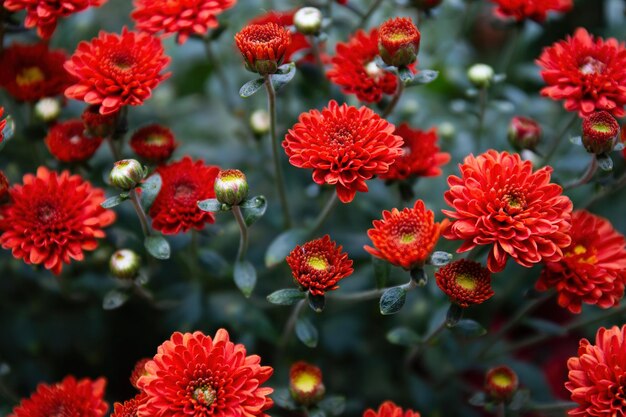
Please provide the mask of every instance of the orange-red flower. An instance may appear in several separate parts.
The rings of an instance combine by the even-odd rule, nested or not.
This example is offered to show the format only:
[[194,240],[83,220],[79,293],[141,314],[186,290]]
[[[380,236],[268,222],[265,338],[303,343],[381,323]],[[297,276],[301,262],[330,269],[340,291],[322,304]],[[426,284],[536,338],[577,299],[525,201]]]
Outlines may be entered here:
[[156,124],[152,124],[141,128],[134,133],[130,141],[130,146],[137,155],[149,161],[160,162],[164,161],[170,158],[177,145],[174,135],[171,130],[164,126]]
[[139,378],[139,387],[147,396],[146,401],[139,406],[138,417],[170,416],[174,417],[191,416],[227,416],[266,417],[265,411],[274,404],[269,395],[273,392],[272,388],[262,386],[269,378],[273,371],[272,367],[259,365],[261,358],[257,355],[246,356],[245,345],[231,343],[227,330],[219,329],[214,338],[205,335],[201,332],[187,333],[175,333],[159,347],[152,361],[145,364],[149,374]]
[[420,417],[420,413],[409,409],[404,410],[391,401],[386,401],[379,406],[378,410],[370,409],[365,410],[362,417]]
[[86,137],[84,134],[85,129],[82,120],[70,120],[68,121],[59,123],[52,126],[45,138],[45,143],[52,155],[60,161],[69,163],[85,161],[92,157],[99,147],[102,141],[101,137]]
[[235,42],[243,57],[246,64],[247,69],[253,72],[257,72],[262,75],[275,73],[283,61],[286,53],[291,41],[291,36],[288,30],[284,27],[275,23],[270,22],[262,24],[251,24],[246,26],[239,32],[235,36]]
[[585,338],[580,341],[577,357],[570,358],[567,363],[569,370],[568,381],[564,384],[570,392],[572,401],[579,403],[577,407],[569,411],[569,415],[573,417],[609,417],[626,415],[626,395],[625,391],[626,371],[626,325],[621,328],[615,326],[609,329],[601,327],[596,334],[595,346]]
[[563,249],[564,255],[560,261],[547,263],[544,268],[536,285],[536,289],[544,291],[550,288],[556,288],[558,295],[558,302],[561,307],[567,308],[573,313],[581,313],[582,303],[597,305],[603,308],[609,308],[618,305],[623,296],[626,280],[626,239],[614,229],[609,221],[582,210],[572,213],[571,245]]
[[44,39],[50,38],[55,30],[59,19],[84,10],[90,7],[97,7],[105,3],[108,0],[5,0],[3,6],[6,9],[14,12],[22,10],[26,10],[25,27],[30,28],[37,27],[37,32],[40,37]]
[[287,134],[282,145],[286,152],[292,165],[302,168],[313,169],[313,180],[318,184],[328,184],[335,185],[337,194],[340,200],[345,203],[352,201],[357,191],[367,192],[368,188],[365,181],[388,171],[390,166],[402,152],[402,138],[393,134],[395,127],[366,107],[357,108],[344,104],[340,106],[332,100],[322,111],[314,110],[301,114],[299,120]]
[[408,65],[415,62],[420,46],[421,34],[411,19],[407,17],[397,17],[386,21],[379,27],[379,50],[381,57],[386,64],[398,67]]
[[[251,20],[248,24],[257,24],[274,23],[284,27],[288,28],[294,25],[294,16],[298,9],[291,9],[293,10],[281,11],[272,10]],[[311,49],[311,46],[305,35],[297,32],[291,34],[291,40],[285,52],[284,61],[289,62],[293,61],[293,57],[298,51]],[[303,57],[304,61],[314,62],[314,56],[310,52]]]
[[408,124],[404,123],[396,128],[394,134],[401,137],[404,141],[404,145],[402,149],[402,155],[396,159],[390,167],[388,172],[379,175],[380,178],[387,180],[403,180],[412,177],[430,177],[442,175],[440,167],[446,164],[450,161],[450,154],[443,152],[439,152],[440,150],[436,143],[438,139],[436,130],[434,128],[427,131],[423,131],[418,129],[411,129]]
[[114,403],[114,410],[110,417],[138,417],[138,412],[139,406],[144,403],[147,397],[142,391],[133,398],[122,403]]
[[286,260],[291,270],[295,282],[302,290],[307,290],[313,295],[324,295],[325,292],[339,288],[337,284],[340,280],[347,277],[353,273],[353,261],[349,259],[347,254],[342,251],[342,246],[337,245],[327,234],[324,237],[308,242],[301,246],[296,246],[287,257]]
[[441,229],[445,227],[445,223],[434,223],[434,213],[430,210],[426,210],[423,200],[417,200],[412,208],[405,208],[401,211],[395,208],[390,211],[383,211],[383,220],[373,220],[373,228],[368,230],[367,234],[375,247],[364,246],[365,250],[372,255],[408,270],[422,266],[433,251],[439,238]]
[[203,36],[207,34],[210,29],[218,27],[217,15],[230,8],[236,4],[236,0],[188,0],[182,1],[160,0],[134,0],[135,7],[131,15],[139,30],[153,34],[161,32],[165,35],[177,33],[177,42],[182,45],[191,35]]
[[11,203],[0,207],[0,243],[4,249],[11,249],[14,258],[23,259],[26,264],[41,264],[55,274],[61,273],[63,263],[69,264],[72,259],[79,261],[84,260],[84,251],[91,251],[96,249],[98,245],[97,239],[105,236],[103,228],[114,222],[115,212],[103,209],[100,205],[105,199],[104,191],[94,187],[77,175],[71,175],[67,170],[61,173],[51,172],[46,167],[39,167],[36,175],[28,174],[23,177],[23,185],[14,185],[10,190]]
[[103,32],[89,42],[81,42],[72,56],[65,64],[65,69],[78,79],[75,84],[66,89],[65,93],[67,97],[99,105],[101,114],[115,113],[123,106],[130,105],[135,106],[140,105],[151,96],[152,90],[170,75],[160,73],[170,61],[169,57],[165,56],[163,47],[159,39],[145,33],[137,33],[124,28],[121,35]]
[[465,241],[457,252],[464,252],[483,245],[492,245],[488,259],[488,269],[493,272],[502,271],[509,256],[526,268],[542,261],[549,262],[559,261],[563,255],[563,249],[569,245],[571,240],[568,234],[571,224],[572,202],[563,194],[560,185],[550,183],[551,167],[545,167],[533,172],[531,161],[522,161],[519,155],[490,150],[476,157],[472,155],[465,158],[464,164],[460,165],[461,177],[451,176],[447,180],[451,189],[444,194],[446,202],[455,210],[442,210],[455,221],[442,233],[445,238]]
[[220,170],[217,166],[209,166],[200,161],[193,162],[190,157],[186,156],[182,160],[166,165],[159,166],[156,171],[161,176],[162,186],[149,212],[152,219],[152,226],[165,234],[174,234],[187,231],[192,228],[199,230],[203,229],[206,223],[214,223],[215,219],[212,213],[203,211],[198,208],[197,202],[206,199],[215,198],[214,185],[215,180]]
[[625,45],[612,38],[605,40],[601,38],[595,38],[583,28],[578,28],[573,37],[567,37],[565,41],[560,41],[544,50],[537,63],[541,68],[541,74],[548,87],[541,89],[541,94],[556,100],[564,100],[564,108],[569,111],[577,111],[582,118],[595,111],[606,110],[618,118],[625,117],[624,105],[626,105],[626,50]]
[[77,417],[104,417],[109,405],[103,400],[106,383],[104,377],[96,380],[85,379],[77,380],[72,376],[67,376],[62,381],[55,384],[39,384],[35,392],[28,398],[23,400],[13,410],[9,417],[47,417],[59,415]]
[[138,360],[135,365],[129,379],[132,386],[138,389],[137,382],[141,376],[147,375],[145,368],[146,363],[150,361],[150,358],[143,358]]
[[289,387],[291,395],[299,404],[310,405],[317,403],[325,395],[325,387],[322,380],[322,373],[319,367],[313,365],[303,361],[299,361],[291,365],[289,376]]
[[49,50],[46,43],[39,43],[30,45],[14,44],[4,50],[0,56],[0,85],[8,91],[16,100],[33,102],[45,97],[51,97],[61,94],[72,82],[72,78],[63,67],[66,57],[65,52],[57,49]]
[[549,12],[553,11],[563,13],[568,12],[573,8],[573,4],[572,0],[492,0],[497,6],[495,10],[495,15],[504,19],[513,19],[519,23],[528,19],[541,23],[545,21]]
[[465,308],[475,304],[481,304],[493,296],[494,292],[491,286],[491,274],[489,270],[483,267],[480,263],[465,259],[461,259],[446,265],[438,270],[435,275],[437,285],[449,298],[451,302]]

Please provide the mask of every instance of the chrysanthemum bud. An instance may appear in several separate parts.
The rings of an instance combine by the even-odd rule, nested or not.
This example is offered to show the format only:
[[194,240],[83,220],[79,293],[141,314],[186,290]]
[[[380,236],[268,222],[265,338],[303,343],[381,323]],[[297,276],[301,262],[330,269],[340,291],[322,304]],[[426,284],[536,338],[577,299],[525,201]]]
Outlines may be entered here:
[[264,110],[261,109],[254,111],[251,115],[249,120],[251,128],[256,135],[263,135],[269,132],[270,126],[270,117],[268,112]]
[[508,131],[508,140],[515,149],[519,151],[526,149],[532,150],[538,145],[542,132],[541,126],[534,120],[526,117],[516,116],[511,120]]
[[451,302],[465,308],[475,304],[480,304],[492,297],[494,294],[491,284],[491,274],[489,270],[482,267],[480,263],[464,259],[460,259],[441,268],[435,273],[436,282],[438,286],[449,298]]
[[95,105],[90,105],[82,113],[81,118],[85,126],[85,129],[88,136],[104,138],[109,137],[114,133],[117,120],[117,113],[113,113],[105,115],[99,114],[99,106]]
[[619,124],[611,114],[605,111],[602,111],[594,113],[583,119],[583,128],[582,141],[585,148],[588,152],[598,155],[602,155],[612,151],[615,146],[620,129]]
[[35,116],[39,119],[45,122],[51,122],[57,119],[60,113],[61,109],[61,105],[58,99],[54,98],[42,98],[35,104],[34,111]]
[[413,0],[413,2],[414,6],[420,10],[427,11],[438,6],[442,3],[443,0]]
[[247,70],[264,75],[276,73],[284,58],[287,48],[290,44],[291,38],[289,31],[285,28],[275,23],[268,23],[264,24],[253,24],[245,27],[235,35],[235,41],[245,61]]
[[115,252],[111,257],[109,263],[111,273],[117,278],[122,279],[132,279],[137,276],[141,263],[141,259],[139,255],[133,251],[128,249],[122,249]]
[[6,201],[8,196],[9,184],[8,180],[4,173],[0,170],[0,204]]
[[495,73],[492,67],[488,65],[484,64],[475,64],[468,69],[467,74],[469,81],[477,87],[482,88],[488,87],[492,81],[495,75]]
[[299,404],[308,406],[316,403],[321,400],[325,393],[325,387],[322,381],[322,373],[320,368],[300,360],[292,365],[290,371],[290,391],[293,399]]
[[144,179],[145,171],[142,165],[137,160],[131,159],[126,159],[115,162],[114,166],[109,175],[109,180],[112,185],[123,190],[131,190]]
[[220,171],[215,180],[214,187],[216,198],[221,204],[235,205],[239,204],[247,197],[249,188],[245,175],[241,171],[234,169]]
[[518,378],[516,373],[510,368],[506,366],[499,366],[489,370],[486,375],[485,382],[485,390],[490,397],[497,401],[505,401],[511,398],[518,388]]
[[301,33],[307,35],[313,35],[318,34],[322,26],[322,22],[323,18],[322,12],[318,9],[314,7],[303,7],[296,12],[294,16],[294,24],[297,30]]
[[419,50],[421,35],[419,31],[410,18],[406,17],[389,19],[381,25],[379,31],[379,53],[384,62],[388,65],[397,67],[406,66],[415,62]]
[[451,139],[455,136],[456,132],[456,129],[453,123],[449,122],[445,121],[447,122],[443,122],[438,126],[437,130],[439,134],[440,137],[447,140]]

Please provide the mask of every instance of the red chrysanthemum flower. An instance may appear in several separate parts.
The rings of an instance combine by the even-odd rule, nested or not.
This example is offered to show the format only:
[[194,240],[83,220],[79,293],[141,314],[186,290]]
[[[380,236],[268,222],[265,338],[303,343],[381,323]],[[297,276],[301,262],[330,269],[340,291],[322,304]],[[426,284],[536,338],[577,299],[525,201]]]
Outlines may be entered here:
[[0,204],[4,203],[9,195],[9,183],[7,178],[3,171],[0,171]]
[[541,68],[541,75],[548,86],[541,89],[541,94],[556,100],[565,100],[564,106],[567,111],[577,111],[582,118],[595,111],[606,110],[618,118],[625,117],[624,105],[626,105],[626,47],[614,38],[607,39],[595,38],[583,28],[578,28],[574,35],[547,48],[543,52],[537,63]]
[[582,339],[579,344],[578,357],[573,357],[568,360],[569,376],[565,386],[571,393],[571,400],[579,404],[576,408],[569,411],[569,415],[575,417],[614,417],[626,415],[626,325],[621,328],[615,326],[609,329],[601,328],[596,333],[595,346],[586,339]]
[[55,30],[59,19],[84,10],[90,7],[97,7],[105,3],[107,0],[4,0],[3,8],[14,12],[22,10],[26,10],[25,27],[30,28],[37,27],[37,32],[40,37],[44,39],[49,39]]
[[215,198],[214,183],[220,169],[215,166],[207,166],[201,161],[193,162],[191,158],[187,156],[180,161],[158,167],[156,173],[160,174],[162,181],[162,186],[149,212],[152,219],[152,226],[165,234],[174,234],[187,231],[192,228],[200,230],[208,223],[214,223],[215,219],[212,213],[200,210],[197,205],[198,201]]
[[132,386],[139,389],[137,383],[140,377],[148,374],[144,366],[152,359],[148,358],[143,358],[138,361],[135,365],[129,379]]
[[[332,67],[327,73],[328,78],[334,83],[340,86],[345,94],[355,94],[360,101],[371,103],[380,101],[384,94],[393,95],[397,90],[397,77],[392,73],[379,68],[373,60],[379,55],[378,40],[378,29],[372,29],[369,34],[359,30],[345,43],[338,43],[336,47],[336,55],[331,59]],[[414,72],[414,63],[410,67]]]
[[33,102],[45,97],[51,97],[61,94],[74,80],[63,67],[66,57],[65,52],[57,49],[49,50],[47,44],[43,43],[30,45],[14,44],[4,50],[0,56],[0,85],[8,91],[16,100]]
[[182,1],[160,0],[134,0],[135,8],[130,16],[135,20],[137,28],[141,31],[155,34],[162,31],[164,35],[177,34],[177,42],[182,45],[192,35],[204,36],[208,33],[209,29],[216,28],[219,24],[216,16],[236,4],[236,0],[188,0]]
[[522,266],[529,267],[541,261],[550,262],[559,261],[563,255],[563,249],[570,244],[569,230],[571,225],[572,202],[563,194],[560,185],[550,183],[551,167],[545,167],[533,172],[531,161],[522,161],[519,155],[491,150],[477,157],[469,155],[460,167],[462,177],[450,176],[447,181],[451,189],[444,194],[446,202],[455,210],[443,210],[444,214],[455,220],[442,234],[447,239],[465,240],[457,252],[464,252],[480,245],[493,245],[489,253],[488,267],[493,273],[503,270],[509,256]]
[[394,134],[401,137],[404,142],[402,153],[390,167],[388,172],[379,175],[380,179],[391,180],[403,180],[412,177],[431,177],[441,175],[441,167],[450,161],[450,154],[443,152],[439,152],[439,148],[436,143],[438,139],[436,130],[434,128],[427,131],[423,131],[418,129],[411,129],[408,124],[404,123],[396,128]]
[[448,296],[451,302],[465,308],[475,304],[481,304],[493,296],[494,292],[491,286],[491,274],[489,270],[483,267],[480,263],[464,259],[460,259],[442,267],[435,274],[437,286]]
[[573,8],[573,4],[572,0],[492,0],[497,6],[494,12],[496,16],[505,19],[513,19],[518,22],[521,22],[528,19],[541,23],[545,21],[549,12],[553,11],[563,13],[568,12]]
[[61,272],[63,263],[69,264],[72,259],[79,261],[84,258],[84,251],[91,251],[96,249],[98,245],[97,239],[105,236],[103,228],[114,222],[115,212],[103,209],[100,205],[105,199],[104,191],[94,187],[77,175],[71,175],[67,170],[61,173],[51,172],[46,167],[39,167],[36,175],[28,174],[23,177],[23,185],[14,185],[10,190],[11,203],[0,207],[0,243],[4,249],[11,249],[14,257],[23,260],[27,264],[42,264],[56,275]]
[[247,69],[253,72],[257,72],[262,75],[275,73],[283,61],[288,47],[291,41],[291,36],[288,30],[284,27],[272,22],[263,24],[253,24],[245,26],[242,30],[235,35],[235,42],[243,57],[246,64]]
[[213,339],[199,332],[181,334],[176,332],[158,348],[157,354],[145,366],[150,374],[139,379],[139,387],[147,396],[146,402],[139,406],[138,417],[164,416],[177,417],[189,416],[204,417],[219,415],[227,416],[266,417],[265,411],[272,406],[273,402],[269,395],[273,392],[272,388],[262,386],[269,378],[274,370],[270,366],[260,366],[260,357],[256,355],[247,356],[244,345],[231,343],[227,330],[219,329]]
[[378,410],[370,409],[365,410],[362,417],[420,417],[420,413],[409,409],[404,410],[391,401],[386,401],[379,406]]
[[544,268],[536,285],[537,290],[544,291],[555,286],[558,293],[558,302],[561,307],[566,308],[573,313],[581,313],[582,303],[597,305],[603,308],[609,308],[618,304],[623,297],[626,280],[626,239],[614,229],[609,221],[583,210],[573,212],[572,219],[572,228],[569,233],[571,237],[571,244],[563,249],[564,255],[560,261],[547,263]]
[[337,284],[340,280],[349,276],[353,273],[353,261],[349,259],[347,254],[342,251],[342,246],[339,246],[326,235],[324,237],[308,242],[301,246],[296,246],[286,258],[287,263],[291,269],[295,283],[303,290],[307,290],[313,295],[324,295],[325,292],[340,288]]
[[373,220],[373,228],[368,230],[367,234],[375,247],[364,246],[365,250],[372,255],[408,270],[422,266],[428,258],[435,247],[440,235],[441,230],[447,222],[439,223],[434,223],[434,213],[430,210],[426,210],[423,200],[417,200],[412,208],[405,208],[401,211],[395,208],[390,211],[383,211],[383,220]]
[[412,63],[416,60],[420,45],[421,35],[419,31],[411,19],[407,17],[396,17],[386,21],[379,27],[379,50],[381,57],[386,64],[398,67],[408,65]]
[[325,387],[322,380],[322,373],[319,367],[313,365],[303,361],[299,361],[291,365],[289,376],[289,387],[291,395],[297,403],[309,406],[314,404],[321,400],[325,393]]
[[84,135],[85,129],[82,120],[70,120],[68,121],[59,123],[52,126],[45,138],[45,143],[52,155],[60,161],[69,163],[85,161],[92,157],[99,147],[103,138],[95,137],[88,137]]
[[485,389],[491,398],[497,401],[504,401],[511,398],[514,393],[518,389],[519,383],[517,374],[512,369],[507,366],[498,366],[488,370],[485,377]]
[[333,99],[322,111],[314,110],[301,114],[299,120],[287,134],[282,145],[285,149],[291,164],[297,167],[313,169],[313,180],[318,184],[328,184],[335,185],[337,194],[340,200],[345,203],[352,201],[357,191],[367,192],[368,188],[365,181],[388,171],[390,166],[402,152],[403,139],[393,134],[395,127],[366,107],[357,108],[344,104],[340,107]]
[[[284,27],[288,28],[294,25],[294,16],[298,9],[292,9],[294,10],[282,11],[271,11],[255,18],[250,21],[249,24],[259,24],[274,23]],[[292,57],[299,51],[304,50],[309,50],[311,46],[306,36],[298,32],[296,32],[291,34],[291,40],[285,52],[284,59],[287,63],[293,61]],[[314,62],[314,57],[312,53],[308,53],[301,59],[308,62]]]
[[522,150],[527,149],[534,150],[541,139],[542,133],[542,128],[538,122],[530,118],[522,116],[514,116],[509,125],[507,137],[512,146],[517,150]]
[[605,111],[595,112],[583,119],[583,123],[582,142],[586,150],[591,153],[598,155],[606,154],[612,151],[615,146],[620,130],[619,124],[611,114]]
[[138,410],[141,405],[146,401],[147,396],[143,392],[138,394],[133,398],[122,403],[115,403],[113,412],[110,417],[138,417]]
[[101,114],[115,113],[123,106],[130,105],[135,106],[140,105],[151,96],[152,90],[162,81],[169,77],[169,73],[160,74],[171,59],[164,55],[164,50],[160,40],[146,33],[137,33],[124,28],[121,35],[103,32],[89,42],[81,42],[72,56],[65,64],[66,70],[79,79],[64,92],[67,97],[99,105]]
[[52,385],[44,384],[39,384],[35,392],[28,398],[21,401],[19,405],[15,407],[9,417],[40,417],[61,416],[84,417],[104,417],[109,405],[103,400],[106,382],[103,377],[93,381],[88,378],[77,380],[72,376],[67,376],[60,382]]
[[134,133],[130,141],[130,146],[137,155],[149,161],[160,162],[164,161],[170,158],[177,145],[174,135],[171,130],[164,126],[153,124],[141,128]]

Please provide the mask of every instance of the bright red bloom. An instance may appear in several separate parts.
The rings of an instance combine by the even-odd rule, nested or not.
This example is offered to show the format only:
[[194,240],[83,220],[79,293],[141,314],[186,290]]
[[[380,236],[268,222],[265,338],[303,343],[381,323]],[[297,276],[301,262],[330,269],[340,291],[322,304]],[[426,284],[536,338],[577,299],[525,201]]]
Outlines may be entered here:
[[67,97],[99,105],[101,114],[115,113],[123,106],[130,105],[135,106],[140,105],[151,96],[152,90],[162,81],[169,77],[169,74],[160,74],[171,59],[164,55],[164,50],[160,40],[148,34],[129,31],[125,27],[120,35],[103,32],[89,42],[81,42],[72,56],[65,64],[66,70],[79,79],[64,92]]
[[7,198],[9,194],[9,183],[7,178],[4,172],[0,171],[0,204],[4,203]]
[[40,417],[61,416],[84,417],[104,417],[109,405],[103,400],[106,383],[105,378],[100,378],[94,381],[87,378],[78,380],[71,376],[67,376],[61,382],[51,385],[40,383],[35,391],[28,399],[23,399],[8,417]]
[[578,403],[578,407],[569,411],[569,415],[575,417],[613,417],[626,415],[626,395],[625,391],[626,381],[626,325],[621,328],[615,326],[609,329],[601,328],[596,333],[595,346],[586,339],[580,341],[577,357],[570,358],[567,363],[569,370],[569,380],[564,384],[570,392],[572,401]]
[[390,166],[402,152],[402,138],[393,134],[395,127],[366,107],[357,108],[344,104],[340,106],[333,100],[321,112],[315,109],[300,115],[299,120],[287,134],[282,145],[285,149],[291,164],[297,167],[313,169],[313,180],[318,184],[328,184],[335,185],[337,194],[340,200],[345,203],[352,201],[357,191],[368,192],[368,187],[364,181],[388,171]]
[[391,401],[386,401],[379,406],[378,410],[370,409],[365,410],[362,417],[420,417],[420,413],[409,409],[404,410]]
[[275,23],[266,23],[264,24],[253,24],[245,26],[242,30],[235,35],[235,42],[243,57],[247,67],[250,71],[257,72],[263,75],[274,73],[283,61],[288,47],[291,41],[291,36],[289,32],[286,28]]
[[595,111],[606,110],[618,118],[625,117],[624,105],[626,105],[626,46],[613,38],[606,39],[595,38],[583,28],[578,28],[573,37],[567,37],[565,41],[560,41],[550,47],[545,48],[537,63],[541,68],[541,75],[548,86],[541,89],[541,94],[556,100],[565,100],[564,106],[567,111],[577,111],[582,118]]
[[145,364],[151,360],[150,358],[143,358],[138,361],[135,365],[129,379],[132,386],[138,389],[137,383],[140,377],[147,375],[147,371],[145,369]]
[[573,8],[573,4],[572,0],[492,0],[497,6],[494,12],[496,16],[505,19],[511,18],[518,22],[530,19],[541,23],[546,20],[548,12],[553,11],[563,13],[568,12]]
[[102,138],[96,137],[88,137],[84,135],[85,129],[82,120],[70,120],[68,121],[59,123],[52,126],[45,138],[45,143],[52,155],[61,162],[81,162],[90,159],[97,150],[102,142]]
[[390,211],[383,211],[383,220],[373,220],[373,228],[368,230],[367,234],[375,247],[364,246],[365,250],[372,255],[408,270],[422,266],[428,258],[435,247],[439,237],[441,229],[445,226],[446,222],[440,223],[434,223],[434,213],[426,209],[423,200],[417,200],[412,208],[405,208],[401,211],[395,208]]
[[572,202],[563,194],[560,185],[550,183],[551,167],[545,167],[533,172],[531,161],[522,161],[519,155],[491,150],[477,157],[469,155],[460,167],[462,177],[450,176],[447,181],[451,189],[444,194],[446,202],[455,210],[443,210],[444,214],[455,220],[442,234],[446,239],[465,240],[457,252],[468,251],[479,245],[493,245],[489,253],[488,267],[491,272],[499,272],[504,268],[509,256],[522,266],[529,267],[539,262],[557,262],[563,257],[563,248],[568,246],[571,240],[568,234],[571,224]]
[[265,411],[272,406],[273,402],[269,395],[273,392],[272,388],[262,386],[269,378],[273,372],[272,367],[259,365],[261,358],[257,355],[246,356],[245,345],[231,343],[227,330],[219,329],[213,339],[199,332],[181,334],[176,332],[158,348],[157,353],[151,361],[145,365],[149,374],[139,379],[139,388],[148,395],[146,402],[139,406],[138,417],[166,416],[171,417],[193,416],[198,417],[218,416],[266,417]]
[[427,131],[423,131],[418,129],[411,129],[408,124],[404,123],[396,128],[394,134],[401,137],[404,141],[404,145],[402,149],[402,155],[396,159],[390,167],[388,172],[379,175],[380,179],[391,180],[403,180],[412,177],[430,177],[442,175],[440,167],[446,164],[450,161],[450,154],[443,152],[439,152],[439,148],[436,143],[438,139],[436,130],[434,128]]
[[97,7],[105,3],[108,0],[4,0],[3,8],[14,12],[22,10],[26,10],[25,27],[30,28],[37,27],[37,32],[40,37],[44,39],[49,39],[55,30],[59,19],[84,10],[90,7]]
[[379,50],[381,57],[386,64],[398,67],[409,65],[415,61],[420,47],[421,34],[411,19],[407,17],[397,17],[386,21],[379,27]]
[[152,219],[152,226],[165,234],[176,234],[180,232],[186,232],[190,229],[202,230],[206,223],[214,223],[215,219],[212,213],[200,210],[197,205],[198,201],[215,198],[214,185],[215,180],[220,170],[218,167],[205,165],[202,161],[193,162],[191,158],[187,156],[180,161],[157,167],[156,173],[160,174],[162,181],[162,186],[149,212]]
[[465,259],[461,259],[446,265],[438,270],[435,275],[437,285],[450,299],[450,301],[464,308],[468,307],[475,304],[481,304],[493,296],[494,292],[491,286],[491,274],[489,270],[483,267],[480,263]]
[[0,85],[8,91],[16,100],[33,102],[45,97],[51,97],[61,94],[73,82],[72,78],[63,67],[66,57],[65,52],[57,49],[49,50],[47,44],[43,43],[28,45],[14,44],[4,50],[0,57]]
[[[293,9],[286,11],[271,11],[255,18],[250,21],[249,24],[257,24],[274,23],[287,28],[294,25],[294,16],[298,9]],[[295,53],[302,50],[307,50],[311,48],[311,46],[305,35],[297,32],[291,34],[291,40],[285,52],[284,59],[287,62],[291,62]],[[306,61],[312,62],[314,59],[313,54],[309,53],[303,58]]]
[[313,295],[324,295],[325,292],[339,288],[337,284],[340,280],[349,276],[353,273],[353,261],[349,259],[347,254],[342,251],[342,246],[339,246],[326,235],[324,237],[308,242],[301,246],[296,246],[286,258],[287,263],[291,269],[294,280],[303,290],[307,290]]
[[146,400],[147,396],[143,392],[138,394],[133,398],[122,403],[115,403],[113,412],[110,417],[138,417],[138,412],[139,406],[143,404]]
[[50,269],[55,274],[60,274],[63,263],[69,264],[72,259],[79,261],[84,260],[84,251],[94,251],[98,245],[97,239],[105,236],[103,228],[114,222],[115,212],[103,209],[100,205],[105,199],[104,191],[94,187],[77,175],[71,175],[67,170],[61,173],[51,172],[46,167],[39,167],[36,175],[28,174],[23,177],[23,185],[14,185],[10,190],[11,203],[0,206],[0,243],[4,249],[11,249],[14,258],[23,259],[26,264],[43,264],[46,269]]
[[219,23],[216,16],[235,5],[237,0],[188,0],[182,1],[160,0],[134,0],[135,8],[130,16],[136,21],[137,30],[153,34],[161,32],[165,35],[177,33],[177,43],[184,44],[191,35],[205,36],[210,29],[219,27]]
[[174,135],[171,130],[164,126],[153,124],[141,128],[134,133],[130,141],[130,145],[134,152],[139,156],[150,161],[161,162],[170,158],[177,145]]
[[566,308],[573,313],[580,313],[583,302],[605,308],[609,308],[618,305],[623,296],[626,280],[626,239],[614,229],[609,221],[582,210],[573,212],[572,219],[572,228],[569,233],[571,237],[571,244],[563,249],[564,255],[560,261],[547,263],[544,268],[536,285],[537,290],[544,291],[555,286],[558,293],[558,302],[561,307]]

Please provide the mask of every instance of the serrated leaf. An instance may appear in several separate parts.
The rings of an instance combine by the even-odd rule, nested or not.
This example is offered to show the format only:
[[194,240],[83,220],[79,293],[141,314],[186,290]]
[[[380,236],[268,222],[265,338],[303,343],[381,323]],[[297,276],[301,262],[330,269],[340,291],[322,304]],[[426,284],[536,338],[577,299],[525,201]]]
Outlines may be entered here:
[[169,244],[166,239],[162,236],[158,235],[148,236],[144,239],[144,245],[146,249],[150,255],[157,259],[164,260],[169,259],[171,251]]
[[111,310],[116,309],[120,307],[125,304],[128,299],[129,298],[127,294],[118,290],[113,290],[104,295],[102,306],[104,310]]
[[318,342],[318,332],[315,326],[311,322],[311,321],[305,318],[299,318],[296,323],[295,327],[295,331],[296,335],[301,342],[306,346],[312,348],[316,347]]
[[256,270],[252,264],[248,261],[237,261],[234,266],[233,276],[235,283],[244,295],[246,297],[250,297],[254,288],[256,284],[257,279],[257,275]]
[[117,195],[109,198],[100,204],[102,208],[108,209],[116,206],[128,199],[128,195]]
[[611,158],[607,155],[601,155],[597,156],[597,162],[599,167],[604,171],[612,171],[613,169],[613,162]]
[[549,335],[559,336],[567,334],[567,330],[557,323],[551,322],[546,320],[530,318],[525,320],[524,319],[524,323],[530,327],[541,333]]
[[258,90],[262,88],[265,82],[263,78],[260,78],[246,82],[239,90],[239,95],[243,98],[247,98],[255,94]]
[[207,199],[205,200],[199,201],[197,204],[199,209],[203,211],[210,212],[218,212],[222,211],[222,207],[223,205],[216,199]]
[[287,84],[293,79],[296,73],[296,66],[293,62],[288,64],[282,65],[277,73],[270,75],[270,79],[275,91],[278,91]]
[[376,283],[377,288],[384,288],[387,284],[391,269],[391,265],[386,261],[376,257],[372,256],[372,263],[374,271],[374,276]]
[[388,341],[393,344],[404,346],[415,346],[419,344],[421,340],[418,334],[417,334],[412,330],[406,327],[397,327],[388,332],[386,336]]
[[276,291],[267,296],[267,301],[273,304],[280,305],[292,305],[306,297],[306,293],[297,289],[283,289]]
[[424,69],[413,75],[412,81],[406,85],[408,86],[413,86],[429,84],[437,79],[439,75],[439,71],[426,69]]
[[283,262],[288,254],[295,248],[295,246],[305,242],[309,235],[309,231],[305,229],[290,229],[277,236],[270,244],[265,254],[265,265],[269,268],[273,267]]
[[144,181],[141,185],[141,193],[140,197],[142,206],[145,211],[148,212],[153,203],[157,196],[162,186],[162,179],[159,173],[154,173]]
[[473,320],[469,319],[462,319],[453,327],[450,328],[454,333],[467,338],[473,338],[482,336],[486,334],[487,330],[483,328],[481,324]]
[[401,287],[394,287],[385,291],[382,295],[379,302],[380,310],[381,314],[386,315],[394,314],[398,312],[403,306],[406,300],[406,290]]
[[323,410],[328,414],[332,416],[336,416],[340,415],[345,411],[346,401],[344,397],[340,396],[331,396],[325,398],[318,403],[318,407]]
[[245,201],[240,207],[242,211],[245,222],[248,227],[255,223],[259,219],[265,214],[267,207],[267,199],[263,196],[257,196],[252,198]]
[[311,309],[317,313],[321,313],[323,310],[325,306],[325,296],[323,295],[313,295],[309,293],[308,298],[308,302]]
[[408,85],[413,79],[414,75],[408,67],[404,66],[398,68],[398,75],[401,81],[404,85]]

